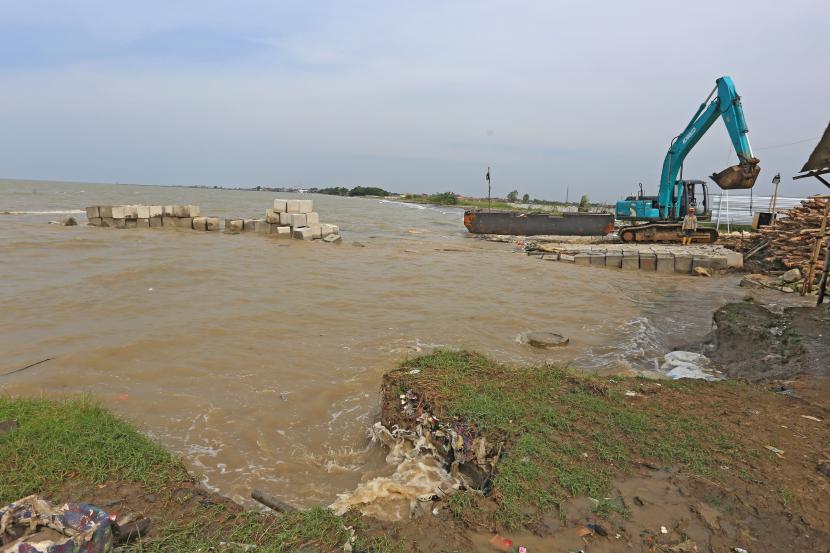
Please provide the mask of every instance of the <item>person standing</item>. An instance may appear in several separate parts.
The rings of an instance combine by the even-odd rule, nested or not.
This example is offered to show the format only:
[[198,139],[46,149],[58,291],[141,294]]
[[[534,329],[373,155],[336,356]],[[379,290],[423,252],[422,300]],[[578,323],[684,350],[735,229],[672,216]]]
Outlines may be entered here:
[[689,207],[688,211],[683,220],[681,228],[682,232],[682,245],[690,245],[692,241],[693,235],[697,228],[698,222],[694,207]]

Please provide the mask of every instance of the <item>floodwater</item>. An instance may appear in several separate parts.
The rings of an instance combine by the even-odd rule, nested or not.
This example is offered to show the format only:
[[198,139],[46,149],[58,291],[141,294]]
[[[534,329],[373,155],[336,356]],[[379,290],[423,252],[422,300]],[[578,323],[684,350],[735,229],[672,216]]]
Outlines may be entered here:
[[[377,200],[310,195],[322,220],[342,226],[342,245],[279,240],[266,235],[209,233],[163,229],[122,230],[46,224],[71,212],[84,223],[83,206],[101,204],[197,204],[208,215],[250,217],[263,214],[275,198],[296,194],[142,186],[0,181],[0,374],[49,358],[55,359],[0,379],[0,393],[57,395],[89,392],[177,453],[215,489],[242,502],[256,486],[298,506],[328,504],[366,478],[394,470],[384,463],[385,451],[369,445],[369,430],[378,416],[380,376],[404,358],[435,347],[468,348],[511,362],[562,361],[582,370],[652,369],[656,358],[674,346],[698,340],[708,333],[713,310],[742,295],[734,277],[702,278],[625,272],[542,261],[514,251],[514,246],[466,237],[460,209],[414,206]],[[518,339],[522,332],[548,329],[570,337],[570,346],[556,351],[534,351]]]

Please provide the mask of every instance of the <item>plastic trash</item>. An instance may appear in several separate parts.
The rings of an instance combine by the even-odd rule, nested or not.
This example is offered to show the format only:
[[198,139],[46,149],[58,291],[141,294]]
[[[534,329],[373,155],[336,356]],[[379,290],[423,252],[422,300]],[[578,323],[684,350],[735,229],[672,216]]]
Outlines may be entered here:
[[513,541],[497,534],[489,540],[490,545],[499,550],[504,552],[511,551],[513,547]]
[[0,510],[0,544],[4,553],[104,553],[110,551],[112,544],[111,520],[107,513],[93,506],[83,503],[67,503],[60,507],[54,507],[34,494],[11,503]]
[[661,526],[660,529],[661,534],[668,534],[668,531],[666,527],[665,526]]

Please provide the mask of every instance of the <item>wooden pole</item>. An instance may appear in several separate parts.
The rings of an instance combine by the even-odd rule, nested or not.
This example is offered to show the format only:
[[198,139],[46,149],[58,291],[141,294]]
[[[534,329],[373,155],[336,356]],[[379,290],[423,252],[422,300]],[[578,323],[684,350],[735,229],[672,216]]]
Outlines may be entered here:
[[278,512],[284,513],[296,511],[296,508],[258,489],[254,489],[251,494],[252,499]]
[[828,218],[830,214],[830,198],[825,198],[825,206],[820,229],[818,236],[816,237],[808,268],[807,274],[805,277],[801,292],[802,296],[810,292],[812,288],[812,283],[818,258],[823,241],[826,235],[826,230]]
[[822,304],[826,293],[827,284],[830,277],[830,243],[829,241],[825,253],[825,257],[823,271],[818,287],[818,293],[817,306]]
[[771,201],[770,212],[772,213],[772,217],[771,226],[775,226],[776,222],[776,207],[778,191],[779,189],[780,179],[777,179],[777,183],[776,181],[774,191]]

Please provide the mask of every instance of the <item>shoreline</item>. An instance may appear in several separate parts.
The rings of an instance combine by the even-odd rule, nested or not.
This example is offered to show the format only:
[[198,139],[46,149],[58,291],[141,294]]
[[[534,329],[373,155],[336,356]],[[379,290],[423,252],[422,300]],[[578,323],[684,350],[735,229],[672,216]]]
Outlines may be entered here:
[[[342,551],[347,541],[355,551],[429,551],[438,546],[460,550],[483,550],[495,532],[534,553],[553,543],[574,548],[587,542],[597,551],[636,550],[676,551],[690,539],[699,546],[740,547],[748,551],[786,543],[805,550],[830,543],[830,508],[818,496],[830,473],[822,473],[822,443],[828,443],[828,374],[782,360],[798,370],[750,377],[754,364],[768,358],[781,341],[763,339],[769,325],[786,325],[788,338],[781,359],[827,354],[827,346],[816,340],[798,312],[752,327],[740,318],[750,304],[732,304],[715,314],[721,330],[706,347],[716,361],[747,343],[739,379],[717,382],[648,380],[641,377],[579,375],[556,365],[528,366],[504,365],[474,353],[441,350],[405,361],[382,378],[381,424],[414,432],[417,418],[425,413],[438,421],[428,424],[437,445],[450,427],[464,439],[457,448],[435,450],[445,464],[455,463],[465,490],[428,501],[424,516],[399,522],[385,522],[350,511],[340,517],[321,507],[280,515],[249,510],[201,488],[181,462],[156,443],[87,398],[59,400],[0,398],[0,420],[16,419],[18,428],[0,434],[0,451],[15,463],[0,475],[0,497],[4,503],[35,492],[57,501],[89,501],[121,513],[139,511],[154,523],[138,551],[198,551],[222,541],[285,552],[304,545],[324,551]],[[764,532],[767,524],[792,526],[789,538],[785,532]],[[776,393],[773,379],[787,378],[787,394]],[[805,468],[800,458],[811,455],[816,468]],[[37,460],[21,474],[22,460]],[[55,456],[55,451],[69,451],[69,457]],[[471,447],[477,436],[485,445]],[[477,462],[474,449],[484,452]]]

